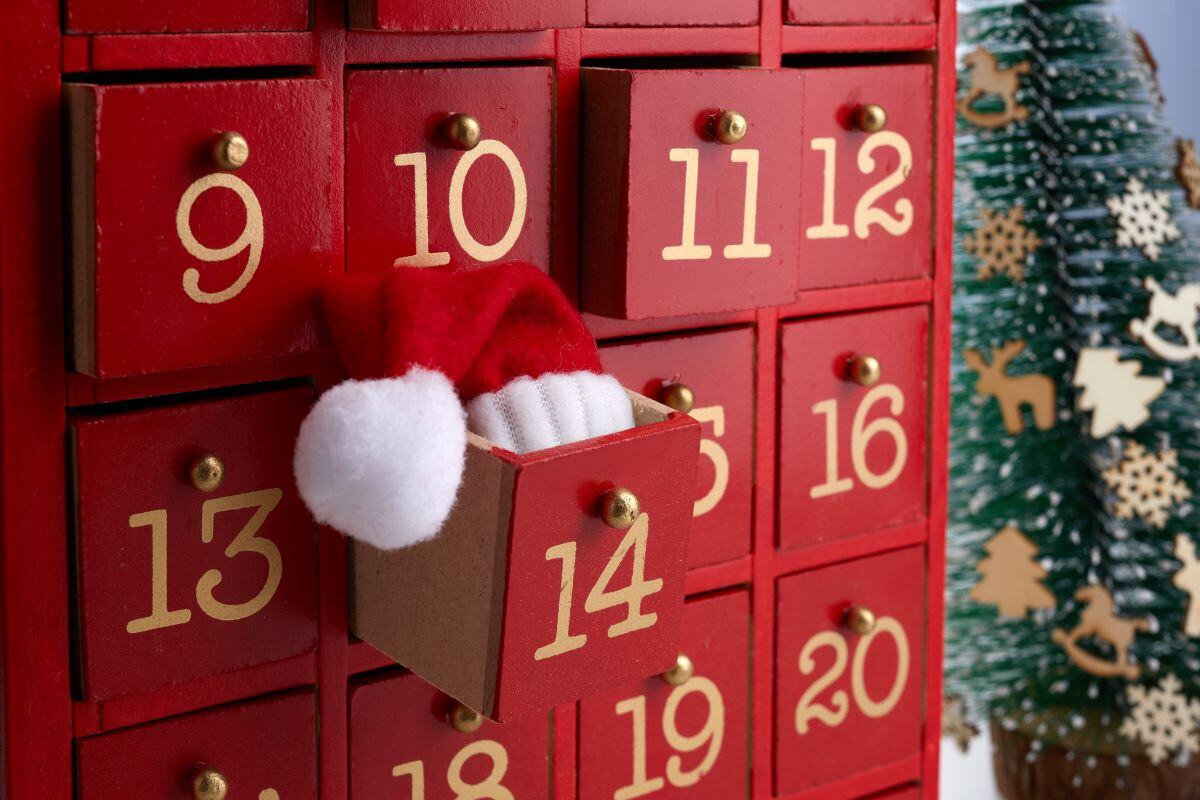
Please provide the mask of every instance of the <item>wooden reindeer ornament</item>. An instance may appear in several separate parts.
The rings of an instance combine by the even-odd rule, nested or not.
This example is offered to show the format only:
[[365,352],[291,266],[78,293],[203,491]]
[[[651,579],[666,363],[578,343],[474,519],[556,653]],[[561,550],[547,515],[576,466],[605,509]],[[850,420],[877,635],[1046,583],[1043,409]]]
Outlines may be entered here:
[[[1075,595],[1075,599],[1086,603],[1078,625],[1068,633],[1060,628],[1053,631],[1051,637],[1053,642],[1063,647],[1071,661],[1088,673],[1102,677],[1123,677],[1129,680],[1136,680],[1140,675],[1140,668],[1129,663],[1128,651],[1137,632],[1150,630],[1149,620],[1123,618],[1116,615],[1114,603],[1110,592],[1101,586],[1093,584],[1079,589]],[[1116,652],[1113,661],[1107,661],[1078,647],[1078,639],[1092,637],[1109,643]]]
[[995,397],[999,402],[1006,431],[1012,435],[1021,434],[1025,428],[1021,410],[1026,404],[1032,408],[1037,427],[1041,430],[1049,430],[1055,426],[1056,400],[1056,386],[1051,378],[1038,374],[1019,376],[1011,376],[1006,373],[1008,365],[1014,357],[1024,351],[1027,342],[1021,340],[1007,342],[1001,348],[993,348],[991,364],[987,362],[980,351],[969,349],[964,351],[965,364],[979,375],[977,390],[980,395],[986,397]]
[[[959,111],[965,119],[977,126],[991,129],[1002,128],[1012,123],[1027,120],[1030,110],[1017,103],[1016,95],[1020,87],[1020,76],[1031,71],[1031,63],[1024,61],[1005,69],[1000,68],[996,56],[986,49],[981,47],[964,57],[964,62],[971,72],[972,86],[959,102]],[[982,98],[991,95],[999,96],[1005,104],[1004,111],[993,113],[982,113],[974,110],[973,105]]]
[[[1130,332],[1155,354],[1164,359],[1177,362],[1200,358],[1200,335],[1197,331],[1197,325],[1200,321],[1200,284],[1186,285],[1173,295],[1164,290],[1154,278],[1149,277],[1144,280],[1144,287],[1152,293],[1148,316],[1132,320],[1129,326]],[[1157,333],[1157,328],[1161,325],[1176,329],[1183,340],[1182,344],[1165,339]]]

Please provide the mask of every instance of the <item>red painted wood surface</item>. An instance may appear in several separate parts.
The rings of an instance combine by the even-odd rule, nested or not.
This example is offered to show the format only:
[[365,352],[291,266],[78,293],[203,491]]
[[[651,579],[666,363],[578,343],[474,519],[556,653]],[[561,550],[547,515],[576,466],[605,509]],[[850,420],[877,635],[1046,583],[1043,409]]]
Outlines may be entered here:
[[[699,426],[677,414],[669,422],[603,437],[589,443],[523,455],[513,495],[498,684],[493,718],[503,721],[577,699],[667,669],[677,654],[690,522]],[[639,498],[642,514],[627,532],[608,528],[596,515],[604,492],[614,487],[628,488]],[[570,589],[569,615],[563,600]],[[628,591],[627,599],[606,596]]]
[[219,31],[280,31],[305,29],[309,23],[309,4],[304,0],[256,0],[250,4],[237,0],[172,0],[168,3],[151,0],[65,0],[65,22],[68,33],[114,33],[121,34],[167,32],[171,33]]
[[316,751],[317,722],[313,695],[307,692],[235,705],[82,740],[76,746],[79,780],[78,800],[127,800],[131,798],[160,798],[164,800],[192,800],[192,774],[202,765],[218,770],[228,781],[230,796],[266,800],[314,800],[318,797]]
[[551,778],[556,767],[550,747],[550,720],[543,714],[505,725],[485,721],[475,733],[463,733],[453,728],[448,719],[455,702],[414,675],[394,670],[352,683],[349,699],[349,797],[355,800],[374,800],[387,797],[453,800],[471,791],[465,787],[475,786],[481,797],[515,797],[542,800],[552,797]]
[[[930,274],[932,259],[931,228],[932,224],[933,114],[932,70],[923,64],[805,70],[804,168],[801,189],[800,287],[815,288],[922,278]],[[872,134],[860,130],[854,121],[857,110],[866,104],[877,104],[887,112],[887,128]]]
[[[307,655],[100,703],[71,702],[65,448],[45,445],[63,439],[65,404],[77,407],[310,375],[323,388],[338,380],[338,368],[321,358],[277,356],[112,380],[69,376],[64,344],[63,235],[69,230],[60,193],[69,167],[55,133],[64,129],[62,79],[88,83],[108,71],[142,71],[153,85],[167,70],[233,68],[237,75],[275,81],[303,70],[328,91],[329,152],[333,176],[344,175],[346,119],[343,99],[347,67],[385,69],[468,63],[495,69],[506,63],[540,61],[554,66],[553,273],[572,297],[577,293],[576,257],[581,226],[579,97],[580,65],[587,59],[700,57],[780,67],[784,54],[841,53],[840,61],[909,60],[917,51],[932,51],[937,76],[933,211],[934,260],[928,278],[803,291],[786,307],[702,316],[665,316],[628,323],[590,317],[589,324],[602,338],[685,332],[731,324],[753,324],[756,342],[753,554],[744,559],[692,570],[685,585],[693,592],[748,583],[754,616],[752,797],[773,797],[774,766],[774,685],[777,576],[921,540],[927,535],[927,661],[940,664],[945,500],[945,445],[948,410],[951,229],[955,12],[953,0],[940,0],[936,19],[917,23],[786,25],[786,0],[761,0],[761,24],[734,27],[592,28],[500,33],[420,34],[346,31],[347,9],[343,0],[313,0],[311,30],[287,32],[143,34],[67,34],[56,0],[29,0],[0,7],[0,35],[4,41],[0,96],[8,122],[0,130],[5,151],[24,154],[0,163],[0,264],[0,360],[4,365],[0,415],[2,437],[0,580],[0,797],[72,797],[71,737],[147,723],[162,717],[306,684],[319,683],[321,797],[348,797],[347,673],[362,667],[346,635],[344,542],[334,533],[322,530],[319,592],[320,646],[314,661]],[[796,550],[776,551],[779,320],[913,304],[931,304],[928,520]],[[919,754],[796,793],[788,800],[860,797],[919,782],[920,797],[936,798],[941,673],[925,671],[924,733]],[[557,709],[552,782],[558,799],[576,796],[576,721],[570,707]],[[335,176],[331,185],[329,269],[343,270],[343,181]],[[168,75],[205,82],[226,73],[188,72]],[[139,72],[122,72],[118,81],[142,83]]]
[[[582,307],[597,314],[627,319],[720,312],[789,302],[795,298],[797,233],[799,158],[791,132],[802,130],[802,77],[798,71],[692,70],[617,70],[584,69],[584,124],[582,254]],[[744,138],[732,146],[715,141],[709,132],[717,113],[731,109],[741,113],[749,126]]]
[[[315,80],[83,86],[72,86],[68,96],[79,125],[73,133],[75,234],[75,368],[106,379],[309,351],[324,341],[317,317],[316,289],[330,268],[333,183],[330,164],[329,89]],[[250,159],[236,171],[222,170],[211,156],[215,140],[226,130],[241,133],[249,144]],[[93,108],[94,128],[81,130],[86,108]],[[94,222],[89,224],[84,208],[94,197]],[[91,179],[84,164],[95,162]]]
[[935,18],[937,4],[936,0],[857,0],[787,0],[787,22],[794,24],[895,24],[932,22]]
[[635,0],[587,0],[587,24],[594,26],[700,26],[753,25],[758,22],[758,3],[754,0],[663,0],[653,3],[646,3]]
[[[925,585],[923,548],[911,548],[785,577],[779,580],[775,687],[777,703],[775,718],[776,790],[781,794],[795,793],[917,755],[921,749],[924,664]],[[851,605],[863,606],[876,614],[875,632],[863,636],[844,627],[844,614]]]
[[[926,487],[928,347],[929,310],[923,306],[785,323],[781,351],[779,546],[789,549],[923,520],[928,505]],[[860,386],[849,376],[849,361],[858,354],[876,358],[882,367],[882,376],[874,386]]]
[[[553,74],[545,67],[510,67],[506,68],[413,69],[357,72],[349,75],[347,93],[347,259],[352,271],[381,271],[394,267],[522,261],[550,270],[551,119]],[[448,145],[438,132],[443,120],[455,113],[469,113],[479,121],[483,139],[474,150],[463,152]]]
[[[82,697],[95,700],[131,694],[310,652],[316,645],[316,531],[294,488],[290,455],[297,430],[312,401],[312,390],[301,388],[246,397],[74,418],[76,548],[81,687]],[[206,493],[194,488],[187,478],[193,461],[211,453],[224,461],[228,476],[216,490]]]
[[433,3],[422,0],[349,0],[351,25],[356,28],[397,31],[514,31],[576,27],[584,23],[584,0],[439,0]]
[[579,703],[579,800],[609,800],[615,796],[677,798],[711,797],[726,800],[747,796],[749,711],[750,623],[749,595],[744,590],[691,599],[685,607],[679,650],[694,663],[694,678],[676,687],[657,677],[588,698]]
[[688,568],[724,562],[744,556],[750,551],[751,504],[753,485],[752,459],[754,428],[753,379],[754,371],[754,336],[750,328],[701,335],[658,338],[606,347],[601,350],[603,366],[629,388],[649,397],[660,397],[665,384],[678,381],[693,391],[696,407],[690,414],[701,423],[703,429],[688,548]]

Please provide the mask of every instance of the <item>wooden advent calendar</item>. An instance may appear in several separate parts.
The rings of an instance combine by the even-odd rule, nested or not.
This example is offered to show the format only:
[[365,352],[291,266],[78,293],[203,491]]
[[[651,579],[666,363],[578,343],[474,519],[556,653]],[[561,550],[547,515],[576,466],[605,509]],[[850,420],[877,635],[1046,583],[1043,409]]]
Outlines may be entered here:
[[[240,800],[776,798],[936,798],[941,677],[955,25],[953,0],[311,0],[12,0],[0,11],[4,43],[0,239],[3,483],[0,797],[5,800],[217,798]],[[646,595],[642,610],[680,630],[675,667],[616,686],[611,676],[642,668],[638,647],[612,644],[620,609],[580,611],[604,553],[511,549],[506,588],[483,610],[503,615],[505,648],[496,676],[508,698],[503,724],[484,720],[351,634],[353,576],[345,540],[315,526],[292,484],[290,451],[314,395],[342,378],[316,303],[316,288],[329,272],[525,260],[548,271],[585,312],[607,366],[629,389],[689,413],[703,428],[686,557],[675,586],[684,604]],[[649,444],[569,449],[500,502],[515,521],[574,514],[572,493],[624,470],[664,489],[693,453]],[[442,631],[441,656],[468,659],[485,644],[468,629]],[[471,592],[477,565],[442,564],[440,590]],[[531,646],[564,660],[534,675]],[[659,539],[649,538],[645,563],[652,576]],[[540,696],[553,710],[522,715]]]

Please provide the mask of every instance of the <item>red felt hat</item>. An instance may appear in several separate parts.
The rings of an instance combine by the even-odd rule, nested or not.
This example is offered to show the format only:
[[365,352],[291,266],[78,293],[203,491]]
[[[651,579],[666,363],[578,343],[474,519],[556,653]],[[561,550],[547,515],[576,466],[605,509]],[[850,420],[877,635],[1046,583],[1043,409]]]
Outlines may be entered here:
[[461,480],[467,428],[504,448],[518,452],[539,450],[633,427],[629,398],[613,377],[602,374],[597,348],[579,315],[551,279],[530,265],[509,264],[479,268],[404,268],[382,275],[342,275],[324,292],[326,314],[337,350],[351,379],[323,395],[302,427],[294,459],[301,495],[319,521],[380,547],[402,546],[434,536],[452,507]]

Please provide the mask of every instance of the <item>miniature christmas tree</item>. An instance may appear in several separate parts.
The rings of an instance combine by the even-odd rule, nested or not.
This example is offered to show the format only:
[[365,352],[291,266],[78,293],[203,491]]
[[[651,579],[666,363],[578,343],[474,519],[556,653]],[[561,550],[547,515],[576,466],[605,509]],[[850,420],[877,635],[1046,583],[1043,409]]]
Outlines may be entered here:
[[1056,607],[1055,597],[1041,583],[1048,572],[1036,562],[1037,548],[1015,527],[1007,526],[984,546],[989,555],[977,565],[977,571],[984,577],[971,591],[971,598],[980,603],[996,605],[1001,617],[1024,618],[1028,611]]
[[[1011,797],[1129,797],[1129,783],[1150,770],[1164,797],[1182,797],[1188,782],[1165,774],[1172,762],[1149,760],[1143,725],[1125,724],[1146,694],[1172,687],[1184,707],[1200,695],[1200,642],[1184,633],[1190,595],[1176,583],[1175,535],[1200,528],[1190,495],[1200,474],[1200,434],[1196,404],[1200,383],[1191,288],[1200,283],[1200,228],[1175,177],[1179,149],[1159,106],[1155,79],[1133,34],[1122,24],[1109,0],[962,0],[962,49],[976,57],[964,64],[960,96],[972,102],[960,119],[958,155],[955,352],[952,423],[947,691],[969,695],[972,713],[991,717],[1001,788]],[[1027,424],[1017,435],[1006,431],[997,403],[983,401],[963,353],[989,351],[1015,339],[1028,343],[1012,374],[1040,374],[1056,382],[1058,424],[1046,431]],[[990,537],[1008,524],[1019,528],[1035,549],[1056,606],[1014,620],[998,602],[976,592],[1006,568],[992,556]],[[1017,282],[1013,270],[980,267],[978,228],[1017,207],[1039,242]],[[1028,584],[1029,565],[1014,558],[1004,565]],[[1172,755],[1184,760],[1191,750],[1178,747]],[[989,565],[983,585],[976,570]]]

